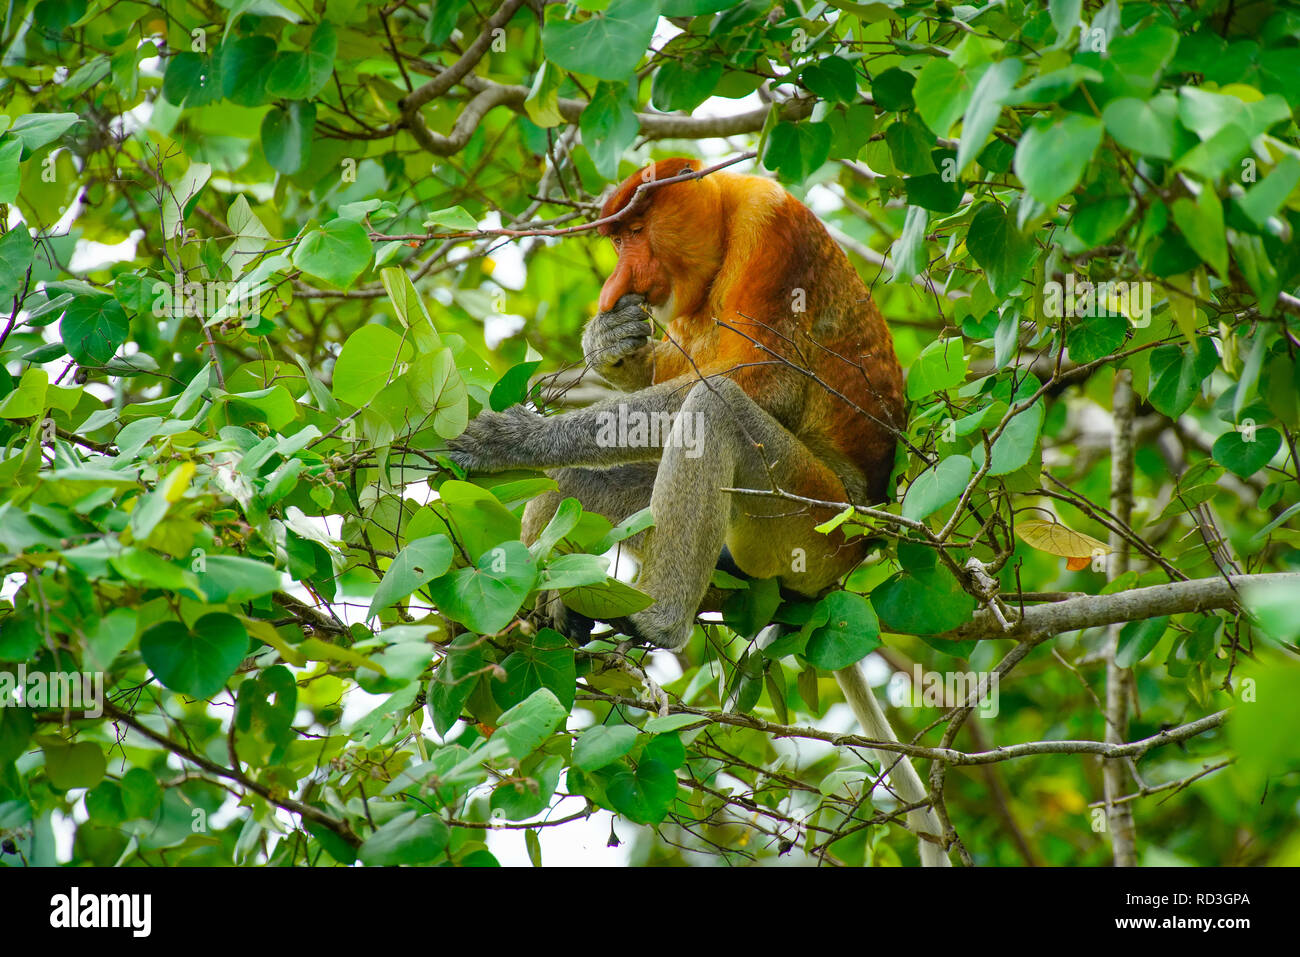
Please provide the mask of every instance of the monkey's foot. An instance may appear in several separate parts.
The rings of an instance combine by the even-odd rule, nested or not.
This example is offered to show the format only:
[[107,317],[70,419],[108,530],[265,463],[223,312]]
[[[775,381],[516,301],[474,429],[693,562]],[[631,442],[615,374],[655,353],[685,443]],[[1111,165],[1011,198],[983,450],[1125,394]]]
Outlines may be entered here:
[[557,629],[566,637],[575,641],[580,645],[587,643],[591,638],[591,634],[596,620],[566,607],[562,611],[561,620],[556,622]]
[[689,617],[683,622],[676,618],[658,613],[658,605],[628,616],[612,619],[610,623],[612,627],[638,642],[673,651],[681,650],[687,643],[694,629],[694,616]]

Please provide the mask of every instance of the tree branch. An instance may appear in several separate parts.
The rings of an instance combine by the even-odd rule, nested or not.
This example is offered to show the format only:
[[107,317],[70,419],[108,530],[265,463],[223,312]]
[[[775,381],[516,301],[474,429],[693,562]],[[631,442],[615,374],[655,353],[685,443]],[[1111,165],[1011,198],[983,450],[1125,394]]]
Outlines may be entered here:
[[444,94],[469,73],[486,53],[492,42],[494,30],[504,27],[523,4],[525,0],[506,0],[501,6],[487,21],[479,34],[456,63],[441,72],[431,80],[417,88],[400,101],[399,106],[404,114],[416,111],[431,100]]
[[[1115,374],[1112,397],[1111,478],[1111,509],[1122,527],[1130,527],[1133,501],[1133,430],[1135,399],[1132,384],[1133,374],[1130,369],[1118,369]],[[1137,864],[1135,823],[1130,803],[1115,803],[1125,792],[1125,766],[1120,760],[1104,760],[1102,767],[1107,826],[1111,841],[1114,864],[1118,867],[1133,867]],[[1133,672],[1116,662],[1121,630],[1118,624],[1111,624],[1105,647],[1106,672],[1105,740],[1110,743],[1122,742],[1127,733],[1129,713],[1128,700]],[[1112,580],[1128,571],[1130,562],[1129,539],[1113,530],[1109,539],[1113,552],[1110,570]]]
[[352,847],[359,847],[361,842],[345,821],[340,820],[317,808],[277,794],[269,787],[244,775],[216,763],[143,724],[132,715],[105,701],[104,712],[111,720],[120,722],[179,757],[217,776],[231,780],[276,806],[319,824],[333,832]]
[[[414,93],[403,99],[401,126],[407,128],[424,150],[435,155],[449,155],[463,148],[487,112],[494,107],[504,105],[523,113],[530,90],[526,86],[502,84],[473,75],[463,77],[463,85],[475,94],[454,122],[451,133],[444,135],[431,131],[420,114],[418,104],[413,104]],[[696,117],[654,113],[637,113],[641,136],[647,139],[683,138],[690,139],[734,136],[762,129],[771,108],[765,105],[748,112],[731,116]],[[791,98],[777,107],[781,120],[796,121],[811,115],[814,98]],[[557,103],[558,111],[567,123],[577,123],[588,104],[583,100],[562,98]]]
[[1025,609],[1023,616],[1012,623],[1011,630],[1004,632],[987,611],[976,612],[970,623],[935,637],[951,640],[976,640],[986,638],[1019,638],[1037,634],[1050,635],[1092,627],[1175,614],[1237,607],[1239,588],[1249,585],[1271,583],[1300,589],[1300,573],[1292,572],[1196,579],[1140,588],[1109,595],[1087,596]]

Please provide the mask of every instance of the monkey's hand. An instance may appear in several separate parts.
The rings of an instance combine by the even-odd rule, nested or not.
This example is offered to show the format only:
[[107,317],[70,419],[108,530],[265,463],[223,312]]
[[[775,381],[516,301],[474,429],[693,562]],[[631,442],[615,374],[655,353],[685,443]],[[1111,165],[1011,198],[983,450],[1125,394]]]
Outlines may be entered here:
[[629,293],[621,297],[612,309],[598,314],[585,327],[582,341],[585,360],[589,367],[614,385],[626,389],[636,389],[648,384],[650,375],[649,364],[646,360],[652,327],[647,303],[643,296]]
[[469,473],[497,472],[534,464],[530,451],[546,419],[522,406],[513,406],[501,412],[483,411],[469,423],[461,435],[449,441],[447,456]]

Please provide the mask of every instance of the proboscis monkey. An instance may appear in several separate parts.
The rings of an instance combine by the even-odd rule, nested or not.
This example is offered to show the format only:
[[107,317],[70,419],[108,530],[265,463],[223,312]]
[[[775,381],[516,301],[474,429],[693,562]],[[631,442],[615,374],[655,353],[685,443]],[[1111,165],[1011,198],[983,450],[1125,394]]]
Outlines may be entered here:
[[[828,588],[862,559],[862,544],[813,528],[836,513],[786,498],[736,494],[726,488],[777,490],[825,502],[878,503],[886,498],[897,433],[905,426],[903,379],[888,329],[856,270],[813,213],[778,184],[761,177],[721,171],[637,192],[639,186],[701,169],[697,159],[661,160],[624,181],[603,206],[602,219],[637,201],[623,217],[600,228],[619,252],[618,264],[600,291],[599,313],[586,327],[582,341],[589,366],[626,394],[577,411],[543,417],[521,406],[479,415],[452,445],[451,458],[473,473],[528,467],[546,469],[559,488],[528,505],[523,534],[536,537],[566,496],[616,523],[649,504],[655,523],[634,546],[641,564],[637,585],[655,604],[613,624],[631,637],[674,651],[687,643],[713,571],[725,551],[739,570],[753,577],[775,577],[790,591],[813,597]],[[837,674],[868,736],[893,738],[856,665]],[[905,801],[923,800],[925,792],[907,760],[897,762],[894,784]],[[926,809],[915,822],[937,836],[938,820]],[[932,858],[947,856],[924,840]],[[898,755],[882,755],[888,767]]]

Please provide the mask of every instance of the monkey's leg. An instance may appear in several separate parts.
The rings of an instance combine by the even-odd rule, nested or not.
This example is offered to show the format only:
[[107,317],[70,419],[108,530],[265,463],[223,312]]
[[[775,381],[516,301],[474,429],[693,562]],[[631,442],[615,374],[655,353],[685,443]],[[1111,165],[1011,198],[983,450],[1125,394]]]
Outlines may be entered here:
[[[650,504],[657,520],[645,544],[642,571],[637,585],[657,599],[655,606],[631,616],[631,624],[641,637],[664,647],[679,648],[690,637],[697,609],[724,540],[741,569],[758,576],[779,576],[792,587],[810,594],[827,586],[859,560],[861,552],[816,531],[812,526],[830,516],[806,510],[793,501],[722,492],[724,487],[782,490],[834,503],[848,498],[838,478],[804,445],[730,381],[695,385],[684,403],[659,468]],[[837,671],[835,676],[866,736],[883,741],[898,740],[857,665]],[[924,866],[949,866],[943,846],[926,837],[941,838],[942,828],[934,810],[926,806],[907,813],[909,828],[920,836],[920,857]],[[929,795],[907,757],[884,751],[877,753],[900,800],[910,805],[925,800]]]
[[[615,525],[649,504],[657,463],[645,462],[604,469],[570,468],[551,470],[546,474],[557,482],[558,489],[541,495],[529,502],[524,511],[521,538],[527,544],[532,545],[544,530],[564,498],[577,498],[585,511],[601,514]],[[546,591],[539,594],[536,608],[555,628],[569,637],[581,640],[589,634],[594,623],[592,619],[564,607],[556,591]],[[621,543],[620,549],[635,555],[644,537],[644,532]]]
[[602,469],[577,467],[548,470],[546,474],[558,484],[557,490],[545,493],[530,501],[525,508],[522,524],[522,540],[531,546],[550,521],[561,502],[567,497],[577,498],[585,511],[600,514],[615,524],[648,505],[658,466],[658,462],[642,462]]
[[743,572],[758,577],[779,577],[790,589],[813,595],[850,569],[860,556],[860,548],[815,531],[813,525],[831,516],[784,499],[727,494],[725,487],[780,489],[834,503],[847,499],[841,482],[825,464],[731,380],[722,378],[694,385],[682,405],[664,448],[650,503],[656,521],[646,540],[638,586],[654,598],[657,604],[629,617],[637,636],[663,648],[678,649],[689,639],[698,609],[724,543]]

